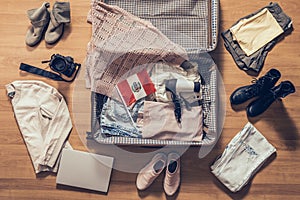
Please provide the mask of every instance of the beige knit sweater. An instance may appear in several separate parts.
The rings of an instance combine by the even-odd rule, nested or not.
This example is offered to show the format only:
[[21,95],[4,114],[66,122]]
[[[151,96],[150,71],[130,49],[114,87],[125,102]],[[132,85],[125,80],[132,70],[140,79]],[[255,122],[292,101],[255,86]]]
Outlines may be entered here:
[[120,7],[108,5],[98,0],[91,0],[91,8],[88,15],[88,22],[92,24],[92,36],[87,49],[87,54],[85,63],[86,67],[86,84],[87,88],[91,88],[91,91],[106,95],[111,96],[114,90],[115,85],[122,80],[135,73],[140,69],[148,66],[149,63],[155,63],[159,61],[163,61],[175,67],[179,67],[181,63],[187,59],[187,55],[185,50],[181,46],[174,43],[148,21],[139,18],[120,8]]

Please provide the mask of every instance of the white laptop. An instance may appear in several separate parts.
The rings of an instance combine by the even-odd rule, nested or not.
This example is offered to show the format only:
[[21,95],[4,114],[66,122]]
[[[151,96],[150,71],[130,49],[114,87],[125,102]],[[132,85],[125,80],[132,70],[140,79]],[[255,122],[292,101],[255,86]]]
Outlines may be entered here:
[[107,193],[113,164],[113,157],[111,157],[80,151],[67,149],[63,149],[56,180],[57,185],[58,184],[76,187],[97,191],[103,192]]

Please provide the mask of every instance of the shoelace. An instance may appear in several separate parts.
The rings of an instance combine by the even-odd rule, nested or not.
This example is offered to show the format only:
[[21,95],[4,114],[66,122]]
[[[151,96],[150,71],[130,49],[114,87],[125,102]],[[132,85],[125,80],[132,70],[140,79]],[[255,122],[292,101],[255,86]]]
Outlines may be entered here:
[[251,82],[252,84],[253,82],[252,87],[250,87],[247,91],[249,94],[254,96],[258,95],[261,91],[263,87],[265,82],[265,78],[263,77],[259,79],[253,78]]

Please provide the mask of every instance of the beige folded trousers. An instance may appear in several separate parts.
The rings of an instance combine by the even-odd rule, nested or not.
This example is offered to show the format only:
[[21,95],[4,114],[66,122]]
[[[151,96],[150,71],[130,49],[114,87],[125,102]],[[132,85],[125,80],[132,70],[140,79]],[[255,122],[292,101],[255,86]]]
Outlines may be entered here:
[[56,172],[61,151],[63,147],[70,148],[70,144],[66,143],[66,140],[72,128],[72,124],[68,108],[62,95],[53,87],[41,81],[33,81],[15,81],[7,85],[6,86],[8,96],[10,97],[16,119],[32,161],[36,173],[44,171],[49,171]]

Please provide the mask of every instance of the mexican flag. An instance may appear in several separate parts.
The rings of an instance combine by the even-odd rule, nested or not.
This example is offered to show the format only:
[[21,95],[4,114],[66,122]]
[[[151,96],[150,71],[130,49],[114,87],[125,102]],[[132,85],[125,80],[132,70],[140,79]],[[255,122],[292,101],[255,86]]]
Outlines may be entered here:
[[126,105],[129,106],[138,100],[151,94],[155,92],[156,90],[154,85],[146,69],[145,69],[133,75],[122,81],[117,84],[117,89],[123,100]]

